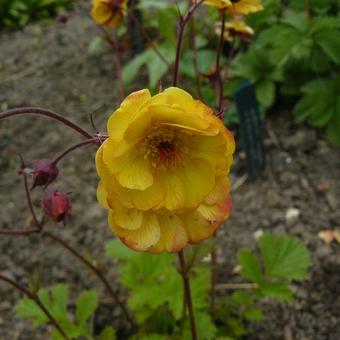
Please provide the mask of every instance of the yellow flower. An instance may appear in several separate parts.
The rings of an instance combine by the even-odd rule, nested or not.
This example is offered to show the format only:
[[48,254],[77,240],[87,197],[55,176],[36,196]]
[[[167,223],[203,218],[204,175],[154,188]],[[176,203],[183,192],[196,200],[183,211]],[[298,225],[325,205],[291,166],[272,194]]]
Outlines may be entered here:
[[[224,39],[228,41],[233,41],[235,36],[239,36],[241,38],[246,38],[250,37],[254,34],[254,30],[243,21],[238,19],[237,20],[235,19],[225,24]],[[218,24],[215,31],[217,35],[221,35],[221,26],[222,25]]]
[[206,0],[203,2],[207,5],[213,6],[218,8],[222,10],[227,10],[228,13],[234,15],[247,15],[247,14],[259,11],[263,9],[263,7],[261,3],[261,0]]
[[117,27],[121,22],[123,18],[124,11],[127,7],[127,0],[93,0],[92,13],[92,17],[95,22],[100,25],[110,27]]
[[[232,5],[232,1],[230,0],[205,0],[204,3],[204,4],[216,7],[220,9],[225,9]],[[192,1],[195,2],[195,0]]]
[[114,233],[129,247],[141,251],[160,252],[164,251],[177,252],[189,243],[196,243],[210,237],[214,232],[228,217],[231,209],[230,188],[228,175],[235,146],[233,136],[207,106],[191,97],[188,93],[178,88],[172,87],[152,97],[148,90],[142,90],[129,95],[111,116],[108,122],[108,137],[97,152],[96,159],[97,170],[101,179],[97,193],[99,202],[109,210],[109,224]]
[[232,4],[227,8],[227,12],[230,14],[235,15],[245,15],[263,10],[263,7],[261,3],[261,0],[231,0]]

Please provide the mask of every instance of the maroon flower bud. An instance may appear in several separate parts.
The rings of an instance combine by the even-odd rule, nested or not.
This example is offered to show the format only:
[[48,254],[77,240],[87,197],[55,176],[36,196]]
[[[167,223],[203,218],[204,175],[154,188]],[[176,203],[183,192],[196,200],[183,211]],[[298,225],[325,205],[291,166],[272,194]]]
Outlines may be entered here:
[[42,199],[42,204],[45,214],[50,218],[57,223],[62,221],[65,222],[65,218],[71,211],[71,205],[69,196],[65,193],[57,190],[46,190]]
[[58,174],[58,169],[56,165],[51,161],[50,160],[42,159],[43,160],[38,160],[35,164],[33,170],[33,182],[31,190],[35,187],[38,186],[43,186],[47,187],[50,183],[54,181]]
[[68,22],[69,18],[69,14],[67,13],[61,13],[56,17],[56,21],[60,23],[65,24]]

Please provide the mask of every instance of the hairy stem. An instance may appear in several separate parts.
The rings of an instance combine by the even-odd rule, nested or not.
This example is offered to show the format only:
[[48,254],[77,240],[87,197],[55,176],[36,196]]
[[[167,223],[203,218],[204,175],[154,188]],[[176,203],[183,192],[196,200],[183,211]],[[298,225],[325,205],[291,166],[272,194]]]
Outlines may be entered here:
[[120,307],[131,326],[133,326],[133,321],[130,316],[124,304],[120,300],[117,293],[113,289],[108,281],[101,271],[96,268],[93,264],[86,259],[78,252],[66,242],[54,234],[47,231],[43,231],[41,235],[47,237],[56,242],[71,253],[90,269],[102,282],[110,294],[116,304]]
[[226,15],[224,10],[221,14],[222,17],[221,22],[221,32],[218,44],[216,56],[216,66],[215,66],[217,78],[218,78],[218,82],[217,93],[218,93],[217,98],[217,112],[219,112],[223,110],[223,81],[221,71],[220,62],[223,46],[224,41],[225,23]]
[[69,338],[68,337],[57,321],[46,308],[42,303],[39,298],[38,295],[33,292],[30,291],[16,282],[4,275],[0,274],[0,280],[1,280],[9,284],[16,289],[27,296],[27,297],[35,302],[43,312],[58,331],[63,337],[63,338],[68,340]]
[[180,272],[182,276],[183,280],[183,282],[185,301],[188,309],[190,324],[191,330],[192,340],[197,340],[197,336],[195,320],[194,311],[192,300],[192,298],[190,288],[190,281],[189,277],[188,268],[186,267],[184,255],[183,251],[179,251],[178,256],[181,270]]
[[185,16],[181,16],[179,22],[179,31],[177,41],[176,53],[174,70],[173,79],[173,86],[177,86],[178,81],[179,69],[180,59],[181,55],[181,51],[183,42],[183,38],[184,32],[186,25],[191,18],[197,8],[202,4],[204,0],[198,0],[191,6]]
[[45,109],[38,107],[24,107],[22,108],[12,109],[7,111],[1,112],[0,115],[0,120],[9,117],[22,114],[35,114],[45,116],[56,120],[71,128],[79,133],[83,136],[87,138],[92,138],[92,135],[85,130],[76,123],[72,121],[58,113]]

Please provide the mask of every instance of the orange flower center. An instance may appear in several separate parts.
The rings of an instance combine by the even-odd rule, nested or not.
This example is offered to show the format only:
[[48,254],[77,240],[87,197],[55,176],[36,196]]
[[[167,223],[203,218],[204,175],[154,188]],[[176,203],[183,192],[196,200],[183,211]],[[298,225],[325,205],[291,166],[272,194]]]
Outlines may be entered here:
[[143,146],[144,158],[150,160],[152,167],[163,170],[173,170],[181,164],[183,164],[185,156],[187,153],[187,149],[184,142],[186,135],[171,127],[157,125],[150,129],[148,136],[144,140]]

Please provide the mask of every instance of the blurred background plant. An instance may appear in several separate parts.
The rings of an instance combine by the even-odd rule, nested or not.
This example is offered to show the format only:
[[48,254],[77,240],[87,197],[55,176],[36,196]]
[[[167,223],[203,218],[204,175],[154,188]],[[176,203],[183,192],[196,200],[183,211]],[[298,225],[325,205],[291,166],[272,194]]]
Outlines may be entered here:
[[20,28],[25,26],[29,22],[39,20],[47,20],[53,17],[62,11],[71,8],[72,0],[0,0],[0,29],[5,28]]
[[264,113],[276,104],[293,107],[293,115],[296,122],[301,122],[305,121],[316,127],[325,127],[327,136],[330,142],[340,145],[340,98],[338,89],[340,84],[339,68],[340,60],[340,19],[338,11],[339,5],[339,0],[292,0],[288,1],[264,0],[264,11],[249,15],[249,23],[257,33],[256,37],[248,49],[238,54],[231,66],[231,75],[236,79],[250,79],[255,85],[258,99]]

